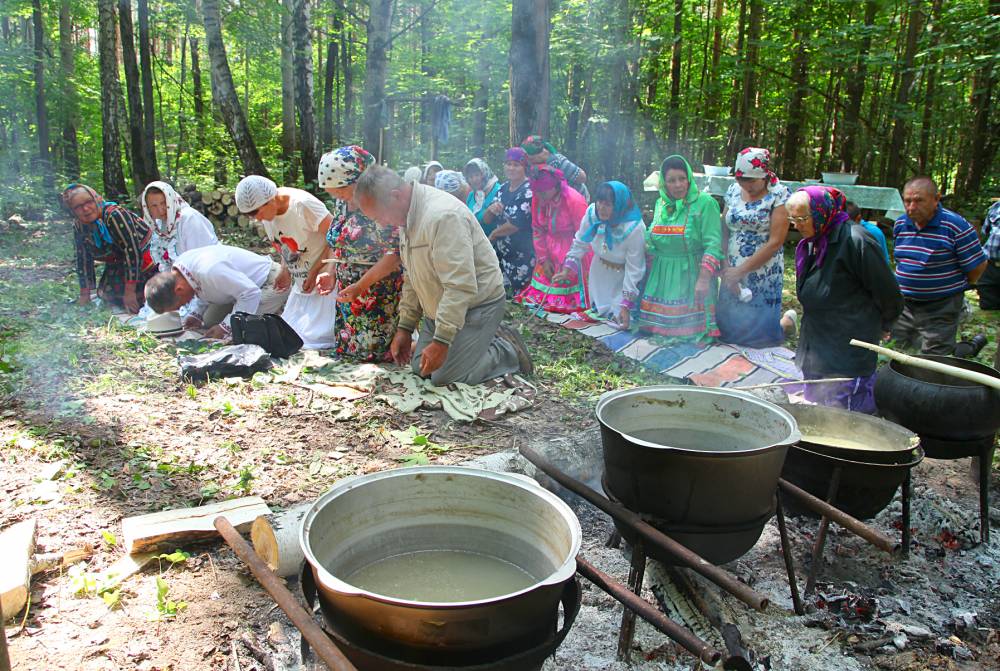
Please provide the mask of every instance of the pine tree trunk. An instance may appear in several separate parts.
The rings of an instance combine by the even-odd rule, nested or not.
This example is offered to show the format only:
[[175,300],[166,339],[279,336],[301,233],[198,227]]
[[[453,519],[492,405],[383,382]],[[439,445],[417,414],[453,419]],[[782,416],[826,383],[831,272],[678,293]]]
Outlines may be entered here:
[[153,88],[152,59],[150,45],[148,0],[138,0],[139,44],[139,53],[141,65],[143,108],[143,148],[146,153],[147,165],[151,179],[160,180],[155,142],[155,124]]
[[671,62],[671,81],[668,124],[667,152],[674,153],[679,151],[678,140],[678,131],[680,119],[681,62],[682,50],[682,26],[684,0],[674,0],[672,57]]
[[[1000,147],[1000,120],[996,112],[993,101],[996,84],[996,71],[992,59],[986,58],[974,76],[970,101],[973,113],[968,149],[963,152],[963,159],[960,164],[958,182],[958,194],[963,197],[970,197],[976,194],[982,186],[982,181],[987,174]],[[989,0],[988,11],[994,22],[1000,17],[1000,0]],[[989,52],[990,45],[987,43],[987,55],[996,55]],[[992,52],[996,51],[995,44]]]
[[337,40],[331,38],[328,42],[325,69],[323,101],[322,147],[325,151],[333,147],[334,140],[334,86],[337,76],[337,68],[339,61]]
[[139,66],[136,57],[130,0],[119,0],[118,4],[122,59],[125,73],[125,86],[127,94],[130,157],[134,187],[138,192],[149,182],[159,178],[150,167],[149,153],[145,145],[144,116],[142,106]]
[[77,138],[78,108],[75,88],[73,84],[75,69],[75,57],[72,30],[72,17],[70,0],[61,0],[59,18],[61,89],[63,111],[62,124],[62,148],[64,177],[69,181],[78,181],[80,177],[79,155]]
[[878,1],[868,0],[865,4],[864,30],[854,68],[849,72],[846,83],[847,106],[844,121],[844,133],[841,146],[840,156],[843,169],[847,172],[853,171],[856,165],[855,158],[855,147],[861,130],[860,117],[861,108],[865,91],[868,67],[868,57],[871,46],[871,28],[874,24],[878,9]]
[[184,31],[180,46],[181,53],[180,74],[177,111],[177,132],[178,136],[174,162],[173,174],[172,178],[176,181],[178,179],[180,158],[185,149],[185,121],[184,100],[187,71],[187,47],[190,29],[190,17],[186,17]]
[[564,148],[567,155],[575,156],[577,152],[577,135],[579,131],[580,110],[582,98],[583,82],[583,67],[578,63],[574,63],[569,74],[569,89],[570,103],[567,118],[567,128],[566,137],[563,143]]
[[293,181],[297,179],[298,169],[296,117],[295,108],[294,46],[293,29],[294,0],[283,0],[281,16],[281,100],[282,130],[281,137],[282,157],[287,168],[286,181]]
[[803,143],[802,133],[805,123],[806,99],[810,90],[808,86],[809,60],[806,47],[811,37],[811,30],[807,27],[796,26],[793,33],[793,41],[796,45],[791,67],[793,88],[788,108],[784,147],[779,159],[779,164],[782,174],[789,176],[801,174],[798,158],[799,151]]
[[343,76],[343,137],[348,138],[354,138],[354,73],[352,65],[353,47],[353,38],[351,32],[345,22],[342,34],[343,44],[341,51],[342,58],[341,69]]
[[512,30],[509,57],[510,71],[510,141],[512,146],[520,143],[523,138],[532,134],[548,135],[549,129],[549,95],[550,78],[548,56],[550,8],[548,0],[514,0],[512,11]]
[[742,96],[737,136],[738,141],[733,153],[740,148],[752,142],[753,118],[755,109],[757,92],[756,71],[762,26],[762,18],[763,10],[761,0],[749,0],[749,30],[746,41],[746,60],[743,71]]
[[930,159],[929,154],[930,140],[935,108],[935,95],[938,58],[934,50],[940,42],[940,31],[939,31],[942,0],[933,0],[931,14],[931,25],[928,31],[931,37],[931,52],[928,56],[928,61],[925,67],[926,72],[925,81],[926,82],[918,157],[919,171],[924,174],[928,172]]
[[34,64],[36,127],[38,146],[38,169],[42,175],[44,188],[49,192],[54,188],[54,178],[50,156],[48,116],[46,106],[45,79],[45,47],[44,43],[45,31],[40,0],[32,0],[32,14],[34,45]]
[[99,22],[98,46],[101,89],[102,135],[102,172],[105,196],[112,199],[118,199],[128,194],[121,161],[117,103],[120,92],[116,46],[115,0],[98,0]]
[[[740,113],[740,105],[744,98],[740,94],[742,78],[738,74],[733,78],[730,96],[730,108],[726,147],[726,156],[733,156],[741,148],[740,127],[739,119]],[[740,0],[740,9],[737,33],[738,34],[736,51],[737,57],[737,73],[748,67],[745,46],[747,33],[748,7],[748,0]]]
[[267,170],[263,163],[249,128],[236,91],[228,61],[222,36],[218,0],[202,0],[207,46],[210,59],[213,97],[238,153],[244,173],[268,176]]
[[721,60],[722,47],[722,21],[724,10],[724,0],[717,0],[714,7],[711,70],[707,109],[708,111],[707,136],[708,142],[703,155],[704,162],[708,164],[714,164],[718,144],[716,138],[719,132],[719,117],[721,110],[721,94],[719,88],[719,78],[718,73]]
[[894,121],[886,163],[884,183],[890,186],[902,186],[903,175],[907,162],[903,155],[908,122],[906,114],[915,77],[914,63],[921,26],[921,0],[909,0],[908,4],[907,33],[905,49],[902,60],[902,69],[899,76],[899,84],[897,88],[893,113]]
[[367,26],[366,65],[365,84],[362,95],[362,134],[367,150],[376,155],[377,160],[384,160],[383,133],[383,119],[386,108],[385,93],[390,27],[393,0],[371,0]]
[[310,28],[310,17],[311,11],[309,0],[294,0],[294,10],[292,19],[294,46],[293,59],[296,107],[298,114],[302,162],[303,178],[307,185],[315,183],[317,179],[318,165],[316,123],[314,103],[312,40],[312,34]]

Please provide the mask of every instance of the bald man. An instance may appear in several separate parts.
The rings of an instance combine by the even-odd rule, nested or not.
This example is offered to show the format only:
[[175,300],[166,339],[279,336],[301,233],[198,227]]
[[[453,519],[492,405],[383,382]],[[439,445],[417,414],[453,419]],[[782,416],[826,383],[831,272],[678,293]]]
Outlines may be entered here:
[[941,206],[939,189],[930,177],[915,177],[905,184],[903,198],[906,214],[896,221],[893,230],[896,277],[904,298],[904,310],[892,331],[892,338],[901,346],[918,346],[922,354],[952,355],[955,351],[958,327],[965,291],[975,284],[987,267],[987,260],[975,230],[963,217]]

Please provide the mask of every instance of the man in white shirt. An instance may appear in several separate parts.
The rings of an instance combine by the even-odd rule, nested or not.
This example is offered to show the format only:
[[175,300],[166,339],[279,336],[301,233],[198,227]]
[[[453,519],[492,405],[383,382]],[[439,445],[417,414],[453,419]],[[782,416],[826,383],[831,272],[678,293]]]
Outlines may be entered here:
[[[185,328],[194,329],[209,327],[205,334],[206,338],[223,338],[229,335],[230,315],[235,312],[244,312],[252,314],[280,314],[289,294],[288,287],[278,291],[275,285],[282,271],[281,265],[267,256],[259,255],[244,249],[223,245],[214,245],[190,250],[177,257],[170,271],[159,273],[147,282],[145,293],[148,306],[158,313],[177,309],[193,300],[197,300],[184,324]],[[209,306],[232,304],[234,309],[217,324],[205,324],[202,317]]]

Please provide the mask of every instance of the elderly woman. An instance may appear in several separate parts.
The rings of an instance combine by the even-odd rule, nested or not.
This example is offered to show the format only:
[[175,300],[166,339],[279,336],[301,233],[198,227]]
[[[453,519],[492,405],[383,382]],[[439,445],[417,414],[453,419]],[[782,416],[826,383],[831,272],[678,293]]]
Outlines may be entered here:
[[659,172],[659,197],[655,205],[654,218],[646,237],[649,271],[636,322],[641,329],[670,339],[706,342],[720,335],[715,320],[716,280],[722,261],[720,207],[710,195],[699,191],[688,162],[678,154],[664,159]]
[[422,183],[431,186],[435,186],[436,175],[444,169],[442,164],[435,160],[431,160],[424,166],[421,181]]
[[442,170],[437,173],[433,186],[438,189],[450,194],[463,203],[468,204],[471,188],[464,178],[463,174],[457,171],[449,170]]
[[544,165],[533,168],[529,176],[532,193],[532,229],[536,263],[531,283],[514,299],[526,305],[552,312],[568,313],[586,309],[587,304],[584,280],[589,269],[589,253],[583,260],[584,267],[578,282],[570,284],[556,281],[554,276],[562,269],[566,256],[573,244],[575,234],[587,209],[587,203],[578,192],[569,187],[560,170]]
[[[62,202],[74,217],[74,238],[76,257],[76,268],[80,287],[78,303],[83,304],[90,303],[92,291],[96,290],[99,297],[114,307],[122,307],[132,314],[138,313],[144,301],[144,283],[157,272],[157,267],[148,250],[152,231],[139,216],[113,202],[106,201],[91,187],[81,184],[71,184],[61,194]],[[102,261],[105,265],[100,281],[96,281],[95,261]]]
[[160,272],[171,268],[175,259],[183,252],[200,247],[219,244],[213,225],[205,216],[190,206],[167,182],[153,181],[148,184],[142,193],[141,200],[145,223],[153,232],[150,244],[150,251],[153,259],[158,263]]
[[336,302],[332,296],[322,296],[315,291],[316,278],[323,267],[322,261],[327,249],[326,235],[332,223],[332,217],[324,203],[307,191],[289,187],[278,187],[272,180],[256,175],[249,175],[237,184],[235,198],[238,209],[243,213],[260,222],[278,254],[283,267],[283,276],[274,284],[279,291],[291,284],[291,292],[282,314],[283,318],[299,335],[308,349],[325,349],[335,346],[334,329]]
[[471,190],[467,198],[466,203],[483,228],[488,237],[496,227],[495,216],[488,208],[495,201],[501,184],[484,160],[480,158],[472,158],[463,169],[463,175]]
[[325,258],[330,268],[318,276],[319,293],[324,295],[337,291],[339,323],[336,336],[336,353],[342,357],[362,361],[378,362],[390,359],[389,348],[396,330],[397,310],[403,282],[398,246],[398,229],[380,226],[361,213],[354,198],[355,185],[362,172],[377,161],[365,150],[357,146],[346,146],[331,151],[321,158],[319,169],[319,186],[336,199],[334,221],[326,237],[330,248]]
[[861,228],[847,225],[846,199],[840,191],[831,187],[809,186],[795,192],[786,203],[789,219],[802,236],[795,253],[797,295],[804,311],[796,361],[807,380],[832,377],[851,378],[849,382],[806,385],[805,398],[814,402],[867,413],[875,413],[873,389],[877,360],[876,353],[849,345],[851,338],[877,343],[903,310],[903,299],[892,270],[885,262],[877,242]]
[[789,228],[784,203],[791,194],[770,169],[770,153],[766,148],[747,147],[740,152],[735,163],[735,181],[724,196],[723,248],[727,250],[723,265],[717,313],[722,342],[751,347],[775,346],[784,342],[785,334],[780,322],[783,278],[783,245]]
[[558,282],[573,281],[581,272],[581,261],[591,249],[595,259],[591,262],[587,285],[590,311],[598,318],[611,320],[627,330],[630,325],[630,316],[638,298],[638,290],[646,271],[645,246],[646,229],[640,210],[636,205],[627,186],[617,181],[608,181],[596,189],[595,202],[589,206],[564,264],[564,270],[552,278]]
[[488,208],[494,217],[499,218],[500,224],[488,235],[497,254],[509,298],[521,292],[530,280],[535,263],[531,215],[532,191],[527,176],[527,155],[519,146],[508,150],[505,155],[504,170],[507,181],[500,186],[497,197]]
[[524,139],[521,146],[525,151],[531,163],[537,165],[546,164],[561,171],[568,184],[582,195],[587,202],[591,199],[586,184],[587,175],[581,168],[556,150],[553,145],[548,142],[540,135],[531,135]]

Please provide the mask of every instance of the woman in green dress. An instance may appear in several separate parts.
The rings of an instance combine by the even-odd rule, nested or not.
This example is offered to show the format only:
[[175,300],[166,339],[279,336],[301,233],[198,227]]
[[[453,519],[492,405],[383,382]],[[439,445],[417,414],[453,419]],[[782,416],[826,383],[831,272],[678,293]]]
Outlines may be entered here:
[[709,342],[720,334],[715,319],[717,281],[722,259],[720,207],[710,195],[699,192],[688,162],[678,154],[664,159],[659,172],[659,198],[655,207],[653,222],[646,235],[649,272],[636,321],[641,330],[676,340]]

